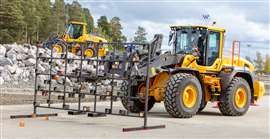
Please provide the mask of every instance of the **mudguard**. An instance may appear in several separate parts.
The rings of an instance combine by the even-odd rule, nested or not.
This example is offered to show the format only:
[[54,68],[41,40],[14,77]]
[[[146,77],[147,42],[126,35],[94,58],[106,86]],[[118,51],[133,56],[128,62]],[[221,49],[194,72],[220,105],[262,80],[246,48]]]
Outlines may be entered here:
[[248,83],[250,87],[251,90],[252,100],[254,99],[254,79],[255,81],[253,73],[249,71],[249,69],[245,67],[233,67],[229,66],[231,67],[223,67],[221,72],[217,76],[221,78],[221,87],[222,91],[226,90],[230,83],[234,77],[241,77],[245,79]]

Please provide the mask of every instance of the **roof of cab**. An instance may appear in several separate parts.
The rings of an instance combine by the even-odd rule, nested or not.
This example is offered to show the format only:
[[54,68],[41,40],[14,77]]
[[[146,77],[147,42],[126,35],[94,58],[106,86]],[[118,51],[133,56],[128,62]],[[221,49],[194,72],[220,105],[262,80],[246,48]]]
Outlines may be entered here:
[[86,23],[77,21],[71,21],[68,23],[74,24],[87,25]]
[[173,25],[175,26],[170,26],[170,28],[174,28],[178,29],[185,28],[203,28],[207,29],[221,32],[225,32],[225,29],[217,27],[209,26],[197,25],[191,26],[193,25],[187,26],[189,25],[181,25],[183,26],[179,25]]

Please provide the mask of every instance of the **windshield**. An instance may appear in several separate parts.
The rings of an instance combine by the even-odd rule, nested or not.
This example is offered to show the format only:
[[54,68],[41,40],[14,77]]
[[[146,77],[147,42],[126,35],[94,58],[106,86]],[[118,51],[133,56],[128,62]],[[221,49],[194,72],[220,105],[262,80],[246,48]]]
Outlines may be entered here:
[[177,33],[176,37],[175,52],[178,53],[184,54],[189,53],[191,53],[193,49],[197,46],[198,36],[199,38],[199,33],[195,32],[197,31],[185,30],[178,30]]
[[76,24],[69,24],[67,30],[67,34],[72,38],[76,39],[80,37],[81,35],[82,37],[82,25]]

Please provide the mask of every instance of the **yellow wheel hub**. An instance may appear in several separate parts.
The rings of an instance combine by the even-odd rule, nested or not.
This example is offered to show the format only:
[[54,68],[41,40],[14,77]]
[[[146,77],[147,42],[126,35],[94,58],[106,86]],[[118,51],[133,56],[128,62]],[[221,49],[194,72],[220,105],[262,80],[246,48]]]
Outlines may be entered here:
[[90,58],[94,56],[94,53],[92,49],[86,49],[84,55],[85,53],[85,56]]
[[246,105],[247,101],[247,95],[245,89],[241,87],[242,88],[238,88],[235,94],[234,99],[236,107],[241,108],[242,108]]
[[195,104],[197,100],[197,92],[196,88],[192,85],[188,85],[184,90],[182,97],[183,103],[185,107],[190,108],[194,107]]
[[55,51],[57,53],[62,53],[62,51],[63,51],[61,46],[57,44],[53,45],[52,49],[53,47],[53,51]]

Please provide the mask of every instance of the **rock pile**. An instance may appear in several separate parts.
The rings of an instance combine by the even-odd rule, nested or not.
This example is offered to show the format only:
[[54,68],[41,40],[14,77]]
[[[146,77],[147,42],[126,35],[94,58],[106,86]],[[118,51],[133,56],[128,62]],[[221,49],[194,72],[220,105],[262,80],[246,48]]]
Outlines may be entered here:
[[[34,87],[35,75],[36,57],[37,47],[28,44],[20,45],[16,44],[6,44],[0,45],[0,85],[7,87],[15,88],[20,87],[27,87],[32,88]],[[58,90],[63,90],[65,78],[64,76],[60,76],[65,73],[65,65],[67,65],[67,75],[76,75],[76,71],[80,70],[80,60],[72,60],[65,63],[65,59],[53,59],[51,63],[49,58],[40,58],[37,65],[37,73],[45,73],[49,74],[50,73],[57,76],[52,76],[52,78],[58,78],[51,81],[51,89]],[[95,74],[96,70],[94,66],[96,62],[90,63],[86,61],[83,61],[82,69],[83,73],[87,73],[87,75]],[[52,52],[54,58],[60,58],[64,56],[53,52],[49,49],[45,48],[39,48],[38,56],[43,57],[50,57]],[[47,90],[49,86],[46,82],[51,77],[48,75],[39,75],[37,79],[39,87],[45,90]],[[66,77],[66,87],[67,91],[75,88],[79,88],[79,84],[78,79]],[[102,90],[105,92],[110,90],[110,81],[106,80],[98,85],[98,90]],[[82,82],[83,86],[82,89],[88,92],[94,89],[93,83],[86,82]],[[80,57],[75,55],[69,52],[67,55],[68,58],[79,59]],[[100,65],[99,70],[104,71],[104,66]]]
[[0,85],[6,84],[9,85],[16,85],[20,83],[18,82],[23,82],[27,83],[29,80],[30,82],[35,78],[33,78],[35,73],[34,72],[35,59],[36,55],[35,53],[36,51],[36,47],[27,44],[23,45],[19,45],[15,44],[8,44],[0,45]]

